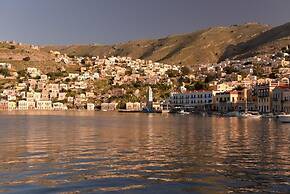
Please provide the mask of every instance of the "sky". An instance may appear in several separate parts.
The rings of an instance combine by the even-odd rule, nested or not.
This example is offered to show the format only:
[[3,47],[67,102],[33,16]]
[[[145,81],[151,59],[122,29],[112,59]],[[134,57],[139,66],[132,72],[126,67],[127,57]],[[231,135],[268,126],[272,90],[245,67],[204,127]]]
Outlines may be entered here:
[[19,42],[38,44],[109,44],[123,42],[138,39],[143,39],[158,38],[170,35],[191,32],[209,27],[239,24],[250,22],[256,22],[276,26],[285,23],[290,22],[290,0],[0,0],[0,40],[15,40]]

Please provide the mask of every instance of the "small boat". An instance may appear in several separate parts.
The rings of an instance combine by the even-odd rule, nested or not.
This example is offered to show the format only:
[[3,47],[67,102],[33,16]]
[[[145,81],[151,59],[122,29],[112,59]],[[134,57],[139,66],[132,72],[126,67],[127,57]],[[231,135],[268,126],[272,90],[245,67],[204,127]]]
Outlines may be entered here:
[[251,112],[252,113],[248,112],[247,112],[245,113],[241,113],[240,117],[247,118],[249,118],[258,119],[262,117],[259,113]]
[[170,113],[170,110],[166,109],[163,109],[162,111],[163,115],[165,113]]
[[232,117],[240,117],[241,116],[240,112],[236,111],[231,111],[233,112],[229,112],[225,114],[225,116]]
[[132,110],[122,109],[118,109],[118,112],[125,113],[139,113],[143,111],[140,110]]
[[275,118],[274,114],[272,113],[265,113],[267,114],[263,114],[262,117],[265,118]]
[[179,114],[186,115],[190,114],[190,112],[187,112],[183,110],[181,110],[177,113]]
[[278,115],[278,120],[283,123],[290,123],[290,114],[287,114],[283,115]]

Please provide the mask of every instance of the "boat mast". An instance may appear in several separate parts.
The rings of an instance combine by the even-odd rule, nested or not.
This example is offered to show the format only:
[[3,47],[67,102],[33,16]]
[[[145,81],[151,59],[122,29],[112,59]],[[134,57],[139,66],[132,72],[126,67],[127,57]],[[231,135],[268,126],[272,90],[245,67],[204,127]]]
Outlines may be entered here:
[[245,91],[245,113],[249,112],[248,111],[248,105],[247,103],[248,101],[247,102],[248,94],[247,90],[243,90]]

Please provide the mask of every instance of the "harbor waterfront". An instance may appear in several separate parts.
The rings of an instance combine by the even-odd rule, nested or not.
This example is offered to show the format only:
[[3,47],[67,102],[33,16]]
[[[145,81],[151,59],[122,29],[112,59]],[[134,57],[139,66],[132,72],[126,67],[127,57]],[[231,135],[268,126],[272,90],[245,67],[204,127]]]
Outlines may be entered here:
[[255,119],[247,118],[188,115],[176,114],[151,114],[84,111],[24,111],[10,112],[0,112],[0,145],[0,192],[15,193],[109,193],[188,193],[287,193],[290,189],[290,131],[289,124],[280,123],[276,119],[266,118]]

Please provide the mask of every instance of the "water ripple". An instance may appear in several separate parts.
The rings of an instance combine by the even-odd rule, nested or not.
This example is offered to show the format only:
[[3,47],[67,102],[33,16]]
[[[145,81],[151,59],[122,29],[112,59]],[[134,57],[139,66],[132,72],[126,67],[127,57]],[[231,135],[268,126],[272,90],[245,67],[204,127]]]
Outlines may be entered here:
[[280,124],[273,120],[251,120],[231,118],[203,117],[190,116],[186,117],[171,115],[167,116],[139,114],[119,114],[68,112],[55,115],[40,115],[2,114],[0,118],[1,133],[0,140],[0,192],[5,193],[134,193],[286,193],[290,191],[290,128]]

